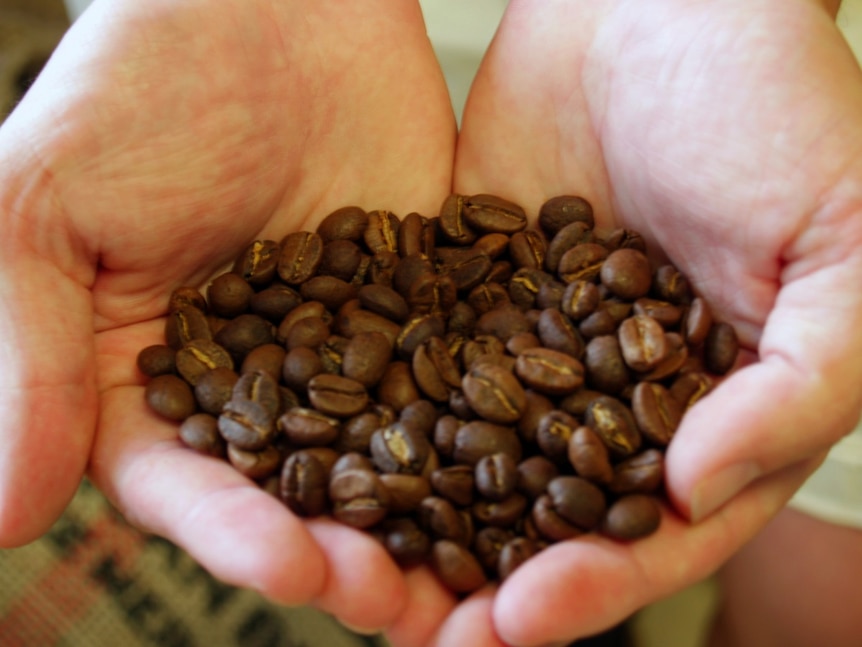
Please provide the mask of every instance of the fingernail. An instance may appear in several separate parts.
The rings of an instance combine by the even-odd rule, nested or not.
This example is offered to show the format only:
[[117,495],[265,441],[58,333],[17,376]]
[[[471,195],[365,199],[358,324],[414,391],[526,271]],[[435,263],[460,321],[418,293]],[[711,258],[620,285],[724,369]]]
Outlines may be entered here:
[[718,473],[696,487],[692,497],[691,514],[692,522],[697,523],[710,515],[721,507],[754,480],[762,474],[760,469],[754,462],[746,462],[731,466]]

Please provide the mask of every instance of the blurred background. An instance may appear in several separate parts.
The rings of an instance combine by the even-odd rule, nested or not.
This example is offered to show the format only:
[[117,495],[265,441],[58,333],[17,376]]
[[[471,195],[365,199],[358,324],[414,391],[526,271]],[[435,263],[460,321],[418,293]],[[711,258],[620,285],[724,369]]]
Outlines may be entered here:
[[[217,583],[164,540],[145,537],[125,526],[93,488],[84,485],[67,513],[46,538],[22,549],[0,552],[0,645],[7,647],[81,646],[88,645],[210,645],[340,647],[384,644],[379,639],[354,636],[320,614],[307,610],[281,610],[251,594]],[[12,109],[43,66],[72,21],[89,4],[86,0],[0,0],[0,121]],[[447,79],[456,115],[460,116],[473,77],[507,3],[503,0],[421,0],[429,33]],[[709,578],[676,595],[644,609],[631,620],[630,647],[699,647],[718,592]],[[838,22],[858,57],[862,57],[862,0],[844,0]],[[211,616],[207,627],[198,627],[187,638],[171,623],[174,616],[158,613],[158,603],[170,600],[178,617]],[[158,574],[170,572],[176,581],[172,584]]]

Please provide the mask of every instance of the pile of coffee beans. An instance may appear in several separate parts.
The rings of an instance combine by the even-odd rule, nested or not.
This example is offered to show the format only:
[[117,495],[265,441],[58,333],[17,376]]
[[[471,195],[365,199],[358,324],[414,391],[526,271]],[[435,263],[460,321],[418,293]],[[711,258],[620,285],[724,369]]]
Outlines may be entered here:
[[374,534],[403,568],[428,562],[444,584],[457,594],[471,592],[490,579],[503,579],[546,545],[594,531],[625,542],[651,534],[660,523],[664,452],[686,409],[710,390],[715,378],[732,368],[739,348],[733,328],[717,321],[680,272],[671,265],[652,266],[641,235],[625,228],[603,234],[595,230],[591,204],[577,196],[556,196],[540,207],[537,230],[527,229],[528,216],[522,207],[492,195],[451,195],[436,217],[346,207],[329,214],[315,232],[293,232],[280,241],[256,240],[203,293],[192,287],[177,288],[170,298],[164,343],[141,351],[137,365],[148,378],[146,401],[156,413],[181,423],[178,437],[192,449],[227,461],[302,517],[325,515]]

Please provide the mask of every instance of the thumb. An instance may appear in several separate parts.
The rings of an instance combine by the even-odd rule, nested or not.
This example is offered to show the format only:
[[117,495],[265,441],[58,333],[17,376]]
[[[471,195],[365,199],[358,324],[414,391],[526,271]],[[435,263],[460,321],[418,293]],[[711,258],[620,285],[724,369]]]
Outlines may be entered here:
[[[89,293],[80,271],[76,278],[73,248],[61,227],[46,216],[51,210],[50,190],[28,191],[46,175],[20,173],[16,176],[27,180],[0,178],[0,224],[4,233],[0,239],[0,548],[25,544],[45,532],[73,496],[85,470],[97,414],[97,398],[93,365],[93,320]],[[39,202],[22,196],[36,194],[47,197]]]

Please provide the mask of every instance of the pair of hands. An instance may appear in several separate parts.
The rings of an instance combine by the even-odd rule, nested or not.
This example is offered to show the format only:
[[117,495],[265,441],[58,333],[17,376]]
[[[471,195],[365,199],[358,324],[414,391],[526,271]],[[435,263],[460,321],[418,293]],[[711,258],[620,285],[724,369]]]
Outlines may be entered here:
[[[825,8],[813,0],[512,1],[475,82],[457,138],[447,92],[415,2],[372,0],[359,3],[252,0],[98,0],[70,32],[27,97],[0,130],[0,439],[0,545],[15,546],[41,535],[66,506],[85,470],[131,522],[180,544],[216,576],[288,604],[313,604],[357,629],[384,630],[396,646],[538,644],[592,634],[712,572],[771,518],[860,414],[862,325],[862,75]],[[140,348],[160,340],[165,296],[178,284],[201,284],[248,242],[314,226],[326,213],[344,204],[434,214],[449,191],[498,193],[534,212],[547,196],[576,192],[593,202],[600,227],[624,225],[641,231],[666,253],[741,337],[747,364],[689,412],[667,456],[667,485],[677,511],[666,510],[659,533],[628,546],[595,537],[554,545],[495,590],[485,590],[458,604],[424,568],[401,573],[372,538],[328,521],[303,522],[227,466],[180,448],[174,427],[146,411],[134,359]]]

